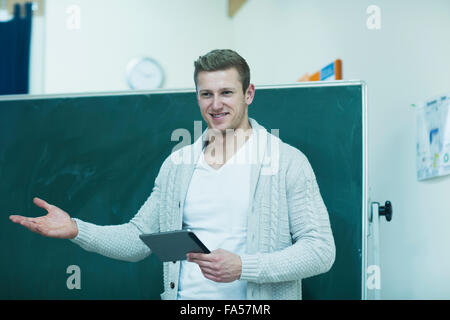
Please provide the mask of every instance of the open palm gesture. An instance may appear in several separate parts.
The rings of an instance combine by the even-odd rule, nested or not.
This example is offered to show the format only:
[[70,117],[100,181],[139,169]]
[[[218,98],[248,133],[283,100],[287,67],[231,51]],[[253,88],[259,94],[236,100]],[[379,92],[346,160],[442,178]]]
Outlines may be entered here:
[[44,216],[33,218],[16,215],[12,215],[9,217],[12,222],[20,224],[32,231],[47,237],[68,239],[75,238],[78,233],[78,229],[76,224],[66,212],[56,206],[49,204],[45,201],[36,197],[33,200],[34,204],[48,211],[48,213]]

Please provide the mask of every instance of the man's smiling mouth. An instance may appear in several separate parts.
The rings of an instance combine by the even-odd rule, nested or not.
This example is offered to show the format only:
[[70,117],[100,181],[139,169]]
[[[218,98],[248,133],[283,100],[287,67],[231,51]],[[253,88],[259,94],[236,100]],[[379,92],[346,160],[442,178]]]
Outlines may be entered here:
[[215,119],[219,119],[224,117],[230,113],[227,112],[225,112],[223,113],[210,114],[212,113],[209,114]]

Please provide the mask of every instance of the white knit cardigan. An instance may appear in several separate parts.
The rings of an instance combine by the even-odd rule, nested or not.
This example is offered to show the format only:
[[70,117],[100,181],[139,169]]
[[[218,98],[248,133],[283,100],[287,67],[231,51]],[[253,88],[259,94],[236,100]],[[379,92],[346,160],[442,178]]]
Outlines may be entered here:
[[[242,265],[241,279],[247,281],[247,299],[302,299],[301,280],[328,271],[335,261],[335,246],[327,210],[321,197],[314,173],[305,155],[297,149],[283,142],[275,136],[269,133],[253,119],[249,120],[258,141],[259,161],[252,166],[250,204],[248,212],[247,239],[247,254],[241,255]],[[198,157],[202,151],[206,132],[194,143],[175,152],[165,160],[155,181],[153,191],[137,213],[128,223],[110,226],[98,226],[75,218],[79,231],[77,237],[71,240],[86,250],[116,259],[135,262],[144,259],[152,252],[139,238],[139,234],[161,232],[181,229],[184,203],[189,185]],[[163,264],[164,276],[164,291],[161,295],[161,299],[176,299],[180,269],[180,263],[167,262]]]

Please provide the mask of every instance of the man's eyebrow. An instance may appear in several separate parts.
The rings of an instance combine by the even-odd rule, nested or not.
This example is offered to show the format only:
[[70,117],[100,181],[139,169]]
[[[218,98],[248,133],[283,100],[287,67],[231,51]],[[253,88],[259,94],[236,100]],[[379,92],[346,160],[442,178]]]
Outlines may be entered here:
[[[226,87],[218,89],[218,91],[229,91],[236,90],[236,88],[232,87]],[[212,89],[199,89],[199,92],[208,92],[213,91]]]

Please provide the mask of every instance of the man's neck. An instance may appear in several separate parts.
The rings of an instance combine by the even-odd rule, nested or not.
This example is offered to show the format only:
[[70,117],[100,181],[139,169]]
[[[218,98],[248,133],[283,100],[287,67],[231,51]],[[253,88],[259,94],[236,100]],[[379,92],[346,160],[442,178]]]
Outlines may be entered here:
[[220,167],[233,157],[240,148],[245,144],[252,134],[253,130],[250,125],[246,128],[228,129],[224,132],[220,132],[216,130],[209,131],[208,133],[213,133],[208,136],[209,140],[204,151],[206,156],[207,162],[211,165],[218,168]]

